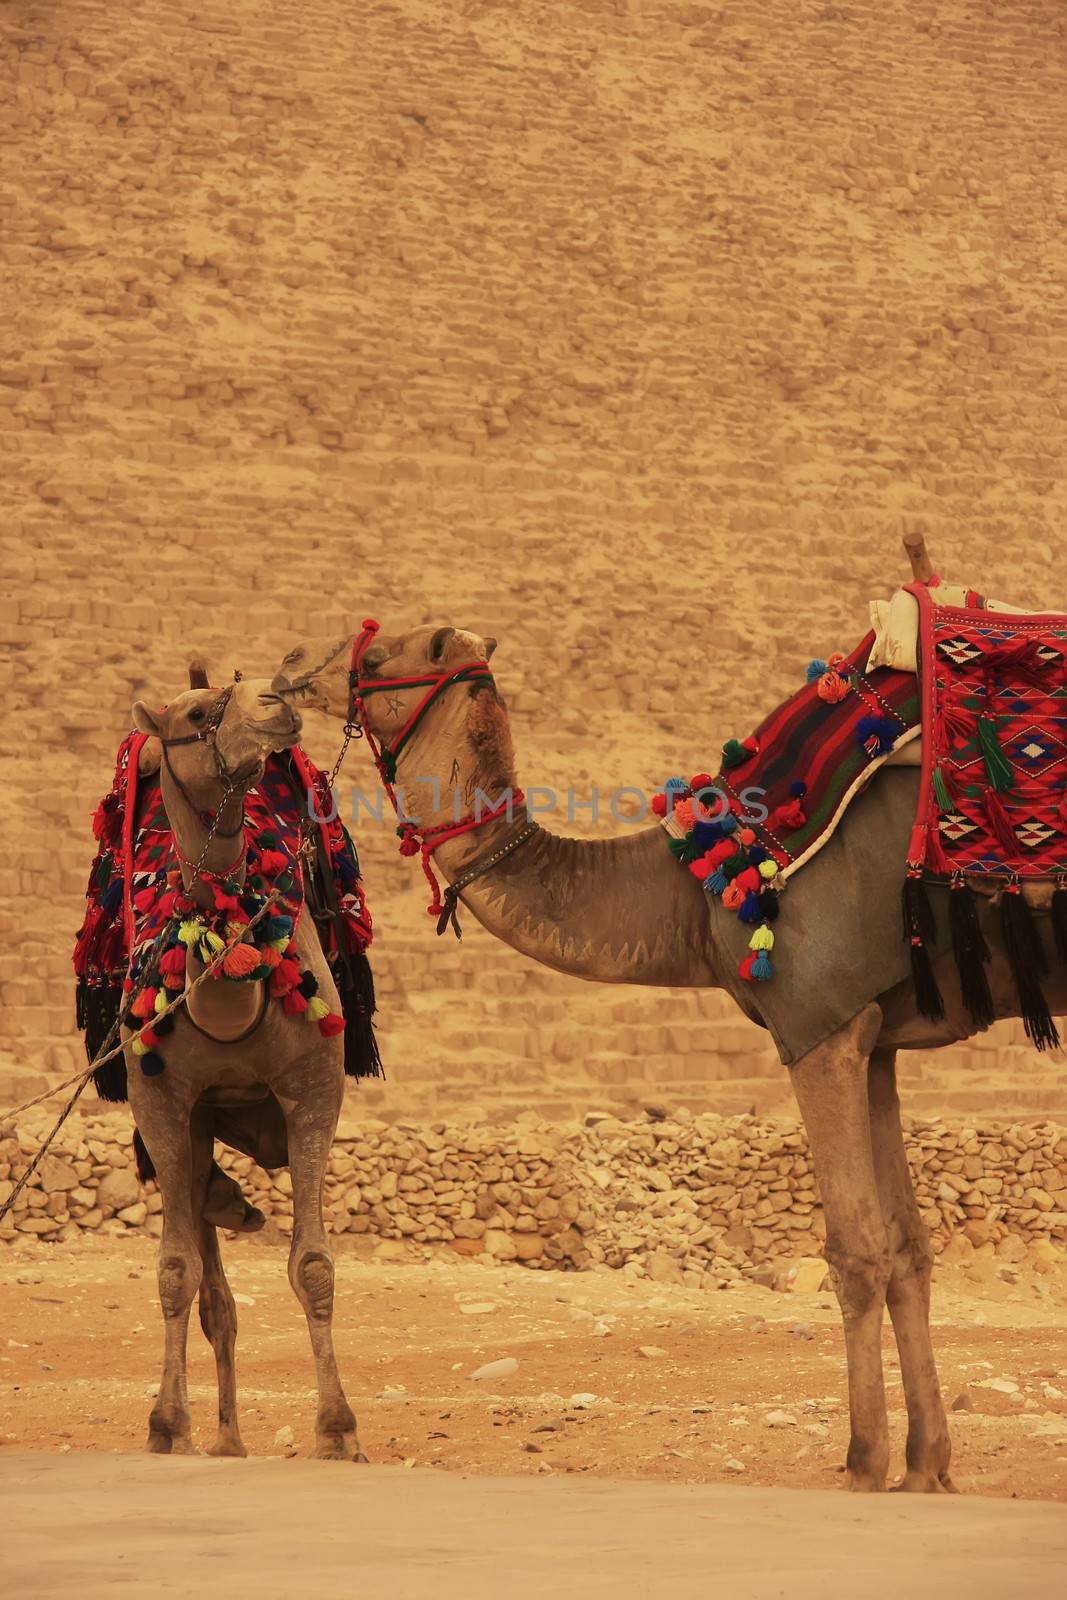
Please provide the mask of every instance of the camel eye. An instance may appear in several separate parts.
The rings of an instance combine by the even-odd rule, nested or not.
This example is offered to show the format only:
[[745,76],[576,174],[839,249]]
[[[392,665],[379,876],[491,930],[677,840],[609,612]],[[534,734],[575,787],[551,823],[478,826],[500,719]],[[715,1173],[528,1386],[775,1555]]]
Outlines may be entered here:
[[205,716],[203,709],[196,708],[189,712],[189,721],[195,724],[203,723]]
[[304,651],[300,648],[295,648],[286,655],[283,662],[283,666],[289,666],[296,665],[303,657]]

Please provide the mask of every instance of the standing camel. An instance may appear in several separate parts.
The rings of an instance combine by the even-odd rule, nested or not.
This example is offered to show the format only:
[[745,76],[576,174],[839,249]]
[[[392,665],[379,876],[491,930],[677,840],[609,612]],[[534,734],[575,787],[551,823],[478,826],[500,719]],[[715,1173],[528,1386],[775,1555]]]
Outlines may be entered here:
[[[907,1165],[895,1076],[897,1048],[936,1048],[974,1033],[951,958],[936,964],[946,1015],[935,1023],[917,1013],[900,928],[900,877],[916,805],[916,770],[892,766],[880,772],[815,859],[791,882],[780,913],[791,960],[772,985],[778,1005],[809,1017],[816,1045],[789,1062],[791,1080],[812,1149],[826,1221],[826,1257],[843,1316],[850,1402],[849,1485],[864,1492],[885,1489],[890,1455],[881,1348],[884,1309],[887,1302],[898,1347],[908,1418],[904,1491],[951,1492],[949,1435],[929,1329],[931,1254]],[[565,973],[601,982],[725,989],[754,1021],[764,1020],[737,972],[737,926],[672,857],[658,826],[621,839],[591,842],[559,837],[531,822],[523,805],[490,817],[475,831],[454,832],[455,818],[475,809],[477,790],[494,799],[517,788],[507,715],[486,666],[496,643],[450,627],[426,627],[386,638],[369,628],[347,639],[301,643],[289,652],[272,686],[280,695],[362,723],[382,749],[381,768],[419,818],[411,834],[449,882],[439,932],[458,896],[482,925],[523,954]],[[980,913],[992,957],[988,978],[997,1017],[1019,1015],[1000,931],[984,905]],[[1059,992],[1048,991],[1054,1009],[1067,1010],[1062,975]]]
[[[235,1366],[236,1312],[220,1257],[216,1228],[203,1213],[218,1109],[274,1100],[284,1118],[295,1213],[288,1275],[307,1319],[316,1366],[319,1398],[315,1455],[322,1459],[361,1459],[356,1422],[339,1380],[332,1340],[334,1270],[321,1210],[325,1169],[343,1098],[343,1042],[269,1001],[266,982],[254,977],[246,982],[208,981],[191,992],[165,1039],[162,1064],[153,1055],[150,1076],[139,1035],[124,1028],[130,1107],[156,1170],[163,1200],[163,1228],[158,1260],[159,1298],[165,1326],[164,1366],[159,1395],[150,1415],[147,1448],[154,1453],[193,1453],[186,1385],[187,1328],[193,1298],[199,1289],[200,1321],[217,1359],[220,1428],[211,1455],[245,1456],[237,1420]],[[262,681],[247,680],[222,693],[204,688],[183,693],[161,711],[135,704],[135,725],[162,745],[161,788],[187,894],[206,911],[214,909],[213,881],[245,882],[244,795],[261,778],[268,753],[296,745],[301,719]],[[332,1012],[340,1011],[335,986],[310,917],[304,916],[296,927],[296,958]],[[187,985],[204,970],[192,945],[185,965]]]

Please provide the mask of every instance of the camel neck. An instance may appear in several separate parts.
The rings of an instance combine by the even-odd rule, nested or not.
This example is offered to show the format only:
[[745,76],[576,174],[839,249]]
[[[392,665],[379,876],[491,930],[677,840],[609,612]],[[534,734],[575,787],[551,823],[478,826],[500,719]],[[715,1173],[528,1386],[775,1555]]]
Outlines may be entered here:
[[[162,796],[176,846],[180,854],[180,867],[186,889],[194,900],[206,908],[211,908],[215,902],[209,886],[202,882],[193,882],[193,864],[199,862],[211,828],[197,808],[198,796],[189,794],[175,782],[165,764],[160,774]],[[246,867],[244,839],[242,825],[244,791],[234,794],[223,804],[222,789],[216,794],[205,796],[203,810],[214,814],[216,806],[223,805],[217,829],[202,863],[202,870],[214,877],[227,877],[243,884]]]

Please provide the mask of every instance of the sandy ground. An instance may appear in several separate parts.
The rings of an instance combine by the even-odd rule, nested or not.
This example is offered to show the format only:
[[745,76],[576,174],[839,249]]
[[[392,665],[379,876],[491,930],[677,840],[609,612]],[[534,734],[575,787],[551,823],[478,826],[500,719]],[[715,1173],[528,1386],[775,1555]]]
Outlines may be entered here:
[[[341,1370],[360,1419],[362,1445],[375,1465],[525,1477],[611,1476],[669,1483],[826,1489],[838,1486],[847,1438],[844,1362],[837,1307],[828,1293],[785,1295],[752,1286],[710,1293],[632,1280],[624,1273],[539,1273],[446,1260],[421,1266],[371,1264],[340,1254],[335,1332]],[[159,1371],[161,1339],[152,1242],[141,1240],[21,1247],[0,1256],[4,1325],[0,1340],[0,1460],[11,1450],[138,1452]],[[970,1266],[940,1268],[935,1286],[936,1343],[953,1425],[956,1481],[969,1494],[1067,1500],[1067,1355],[1064,1284],[1050,1276]],[[311,1446],[314,1411],[313,1372],[303,1317],[286,1281],[283,1249],[262,1239],[232,1243],[225,1253],[241,1319],[238,1352],[242,1429],[251,1456],[284,1456],[286,1427],[292,1430],[291,1455],[305,1455]],[[213,1437],[215,1369],[194,1319],[190,1340],[190,1386],[195,1438],[205,1448]],[[896,1471],[901,1469],[905,1422],[894,1349],[887,1329],[885,1341]],[[512,1376],[472,1381],[479,1365],[506,1356],[519,1362]]]
[[[66,1457],[16,1454],[0,1459],[0,1488],[9,1520],[2,1565],[10,1592],[34,1600],[110,1597],[137,1588],[167,1595],[218,1593],[235,1600],[389,1594],[395,1600],[541,1599],[547,1591],[563,1597],[692,1600],[723,1591],[735,1600],[815,1600],[858,1591],[868,1600],[893,1600],[906,1591],[947,1600],[1040,1600],[1061,1595],[1067,1533],[1059,1506],[949,1498],[873,1497],[705,1486],[452,1477],[422,1469],[399,1478],[386,1468],[298,1462]],[[46,1499],[53,1522],[43,1526],[38,1512]]]

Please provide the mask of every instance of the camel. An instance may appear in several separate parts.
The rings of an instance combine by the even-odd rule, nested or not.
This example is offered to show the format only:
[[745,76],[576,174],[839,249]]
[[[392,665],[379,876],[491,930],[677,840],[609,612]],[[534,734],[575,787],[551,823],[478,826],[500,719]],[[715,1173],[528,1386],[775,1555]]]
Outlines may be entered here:
[[[315,1457],[363,1461],[354,1417],[339,1378],[332,1342],[334,1270],[321,1207],[326,1164],[344,1094],[343,1043],[268,1000],[265,981],[207,981],[190,994],[165,1040],[164,1067],[147,1076],[133,1045],[138,1035],[124,1027],[130,1107],[153,1163],[163,1197],[163,1228],[158,1259],[158,1287],[166,1334],[162,1382],[148,1422],[149,1452],[193,1454],[186,1382],[187,1327],[192,1301],[198,1290],[201,1325],[216,1357],[219,1399],[217,1436],[210,1455],[245,1456],[237,1418],[235,1365],[236,1311],[219,1252],[216,1227],[204,1210],[215,1134],[244,1149],[259,1110],[258,1158],[272,1165],[288,1162],[292,1179],[294,1220],[288,1275],[307,1318],[318,1383]],[[206,910],[214,903],[206,877],[244,879],[243,795],[260,779],[268,753],[297,744],[301,717],[272,692],[266,680],[246,680],[225,691],[192,689],[156,712],[140,701],[134,707],[135,727],[160,743],[162,796],[177,847],[185,889]],[[299,966],[314,973],[320,995],[335,1013],[340,1009],[333,980],[310,917],[303,916],[295,933]],[[186,983],[204,970],[193,948],[188,949]]]
[[[844,1323],[851,1428],[846,1481],[857,1492],[885,1489],[891,1456],[880,1342],[886,1303],[898,1346],[908,1419],[906,1469],[898,1488],[910,1492],[953,1492],[950,1438],[929,1329],[932,1253],[910,1180],[894,1071],[897,1048],[936,1048],[973,1034],[951,958],[936,963],[946,1016],[935,1023],[917,1013],[900,926],[900,883],[919,782],[914,767],[881,770],[816,858],[790,882],[779,923],[790,934],[790,966],[774,980],[782,1005],[813,1013],[821,1042],[790,1063],[791,1081],[811,1146],[826,1222],[825,1253]],[[600,842],[560,837],[531,822],[521,804],[456,837],[447,837],[455,818],[473,809],[478,790],[493,799],[516,789],[511,737],[505,709],[486,667],[496,642],[450,627],[426,626],[390,637],[361,635],[296,644],[271,684],[281,696],[348,719],[361,707],[350,698],[349,665],[357,655],[363,726],[383,748],[406,806],[418,813],[418,835],[433,843],[433,862],[481,925],[520,952],[559,971],[599,982],[725,989],[752,1020],[761,1021],[748,986],[737,978],[736,918],[726,916],[670,855],[659,826]],[[1019,1015],[1001,934],[983,903],[981,920],[993,956],[988,977],[998,1018]],[[448,685],[411,721],[434,678]],[[1067,1010],[1062,980],[1047,992],[1054,1010]],[[860,998],[841,1000],[841,973],[848,975]],[[451,675],[466,663],[481,664],[481,673]],[[454,901],[446,897],[439,933]]]

